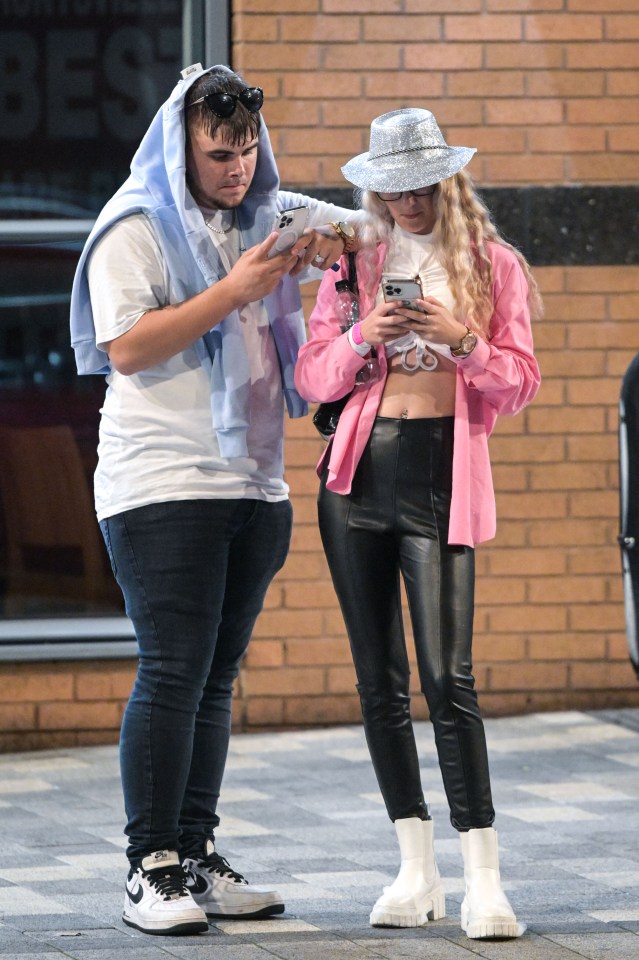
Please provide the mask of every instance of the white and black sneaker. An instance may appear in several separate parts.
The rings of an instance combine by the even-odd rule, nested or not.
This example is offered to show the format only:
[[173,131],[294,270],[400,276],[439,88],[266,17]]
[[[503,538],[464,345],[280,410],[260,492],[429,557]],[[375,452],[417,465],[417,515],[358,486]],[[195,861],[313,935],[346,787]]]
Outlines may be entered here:
[[271,916],[284,912],[285,905],[280,895],[275,891],[252,886],[242,875],[232,869],[226,859],[216,853],[213,841],[207,840],[205,844],[205,855],[201,858],[184,858],[184,867],[187,873],[187,887],[196,903],[203,909],[208,917],[231,919],[250,919]]
[[186,874],[175,851],[161,850],[153,853],[144,858],[138,868],[130,871],[125,886],[123,921],[128,925],[148,934],[165,935],[180,935],[203,932],[209,929],[205,913],[194,901],[186,886]]

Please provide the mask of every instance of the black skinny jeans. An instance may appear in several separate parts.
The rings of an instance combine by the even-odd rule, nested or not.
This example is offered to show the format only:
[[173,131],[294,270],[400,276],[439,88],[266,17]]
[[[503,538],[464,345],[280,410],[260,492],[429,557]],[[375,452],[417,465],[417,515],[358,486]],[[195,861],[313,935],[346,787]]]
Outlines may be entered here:
[[453,826],[460,831],[491,826],[494,819],[485,736],[474,687],[471,652],[474,604],[474,549],[447,544],[451,494],[454,418],[396,419],[378,417],[354,478],[350,496],[327,492],[323,476],[318,503],[320,530],[333,581],[349,635],[368,746],[388,814],[393,820],[427,813],[410,713],[409,669],[401,611],[400,572],[406,588],[422,692],[426,697]]

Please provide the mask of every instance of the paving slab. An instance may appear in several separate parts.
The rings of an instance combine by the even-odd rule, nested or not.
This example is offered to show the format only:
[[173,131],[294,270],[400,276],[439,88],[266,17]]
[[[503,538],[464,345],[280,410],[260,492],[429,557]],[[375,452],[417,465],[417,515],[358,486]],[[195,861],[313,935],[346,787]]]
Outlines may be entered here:
[[219,849],[249,880],[278,887],[286,899],[286,913],[272,920],[212,922],[207,933],[188,937],[148,937],[121,922],[122,889],[126,872],[124,819],[115,745],[0,755],[0,960],[276,960],[473,960],[639,960],[639,708],[614,711],[552,713],[486,720],[504,887],[527,931],[518,941],[469,941],[458,926],[463,887],[460,840],[450,824],[429,723],[416,724],[423,781],[435,821],[436,849],[446,895],[447,917],[415,930],[372,929],[368,924],[369,908],[399,867],[396,840],[377,788],[361,726],[233,736],[220,810]]

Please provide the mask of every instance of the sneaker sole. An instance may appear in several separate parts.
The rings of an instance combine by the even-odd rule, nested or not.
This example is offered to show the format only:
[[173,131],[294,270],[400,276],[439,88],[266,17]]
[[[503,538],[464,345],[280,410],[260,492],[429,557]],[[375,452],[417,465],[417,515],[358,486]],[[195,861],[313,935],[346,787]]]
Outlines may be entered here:
[[211,909],[200,905],[208,917],[213,918],[230,920],[235,919],[258,919],[280,914],[285,911],[285,903],[277,903],[254,910],[248,908],[245,910],[230,909],[225,911],[219,911],[215,912]]
[[156,927],[143,926],[139,923],[123,915],[122,920],[128,926],[150,935],[169,936],[173,935],[175,936],[186,935],[205,932],[209,930],[208,922],[202,921],[179,921],[170,926]]

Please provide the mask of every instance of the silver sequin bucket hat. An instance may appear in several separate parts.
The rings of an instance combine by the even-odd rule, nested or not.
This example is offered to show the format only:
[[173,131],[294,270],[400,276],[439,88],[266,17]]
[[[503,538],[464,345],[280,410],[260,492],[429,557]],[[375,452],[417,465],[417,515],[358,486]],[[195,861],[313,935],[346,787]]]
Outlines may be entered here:
[[353,158],[341,168],[346,179],[361,189],[386,192],[415,189],[437,183],[452,176],[466,166],[477,151],[473,147],[451,147],[447,145],[432,113],[422,108],[405,108],[387,113],[373,120],[371,126],[369,151]]

